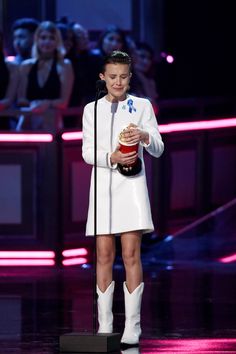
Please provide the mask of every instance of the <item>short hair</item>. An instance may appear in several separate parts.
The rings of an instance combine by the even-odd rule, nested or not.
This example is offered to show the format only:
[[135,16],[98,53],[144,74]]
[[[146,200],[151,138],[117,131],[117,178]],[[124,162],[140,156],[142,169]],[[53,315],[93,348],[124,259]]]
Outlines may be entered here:
[[20,18],[15,21],[12,26],[12,30],[13,32],[18,29],[25,29],[32,33],[33,34],[36,30],[40,22],[33,18]]
[[117,51],[114,51],[109,55],[105,57],[102,70],[103,74],[105,71],[106,65],[109,64],[124,64],[129,65],[130,70],[131,72],[131,62],[132,64],[131,58],[126,52],[115,50]]
[[32,57],[34,58],[38,58],[40,57],[40,53],[38,47],[38,40],[39,36],[42,31],[47,31],[55,35],[56,39],[57,46],[56,51],[56,56],[58,60],[60,60],[64,58],[66,51],[63,44],[62,37],[60,31],[54,23],[50,21],[44,21],[39,24],[39,25],[36,31],[35,32],[34,39],[34,43],[32,49]]

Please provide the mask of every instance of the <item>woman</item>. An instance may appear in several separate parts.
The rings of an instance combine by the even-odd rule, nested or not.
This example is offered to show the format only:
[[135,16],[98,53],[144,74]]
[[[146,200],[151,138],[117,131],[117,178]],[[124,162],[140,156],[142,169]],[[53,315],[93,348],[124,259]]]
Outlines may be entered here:
[[[164,147],[158,128],[151,103],[146,99],[132,96],[127,93],[131,76],[131,61],[129,55],[123,52],[115,51],[105,59],[104,68],[99,77],[106,82],[107,95],[98,101],[97,110],[97,226],[97,281],[99,333],[111,333],[113,329],[112,303],[113,299],[114,283],[112,276],[112,271],[115,254],[115,235],[120,234],[121,238],[122,255],[126,274],[126,280],[123,285],[125,297],[125,312],[126,318],[124,331],[121,342],[128,344],[137,344],[141,333],[140,322],[140,314],[141,300],[144,287],[140,251],[142,234],[153,231],[153,224],[151,216],[145,173],[145,168],[143,158],[143,147],[153,156],[158,157],[162,154]],[[86,162],[93,165],[94,161],[93,124],[94,101],[85,106],[83,117],[83,157]],[[86,235],[94,235],[93,215],[94,209],[94,197],[93,174],[92,174]],[[140,173],[132,177],[125,176],[118,171],[117,166],[129,166],[135,163],[138,156],[142,162],[142,168]],[[138,152],[121,153],[118,138],[121,132],[127,144],[139,144]],[[126,130],[123,126],[129,126]]]
[[40,24],[35,33],[35,38],[32,50],[32,59],[29,59],[23,62],[20,69],[21,73],[21,78],[19,90],[19,105],[24,106],[28,106],[31,112],[43,113],[49,108],[57,108],[61,109],[66,108],[70,97],[73,81],[73,73],[71,64],[69,60],[64,58],[65,52],[60,33],[55,24],[49,21],[45,21]]
[[157,115],[158,109],[157,104],[158,94],[155,79],[155,61],[154,52],[152,48],[148,44],[144,42],[136,42],[135,58],[134,69],[131,88],[131,92],[140,97],[145,97],[149,99],[152,103],[155,112]]
[[126,52],[129,52],[129,42],[127,37],[125,34],[125,32],[118,27],[114,25],[109,25],[103,32],[100,36],[97,44],[97,48],[93,50],[97,53],[99,53],[103,58],[108,55],[110,55],[113,51],[118,50]]
[[[0,84],[0,111],[4,110],[11,106],[15,99],[18,82],[18,65],[6,59],[4,55],[3,46],[3,36],[0,31],[0,79],[1,77]],[[1,116],[0,119],[0,129],[6,130],[10,128],[9,117],[5,117]]]

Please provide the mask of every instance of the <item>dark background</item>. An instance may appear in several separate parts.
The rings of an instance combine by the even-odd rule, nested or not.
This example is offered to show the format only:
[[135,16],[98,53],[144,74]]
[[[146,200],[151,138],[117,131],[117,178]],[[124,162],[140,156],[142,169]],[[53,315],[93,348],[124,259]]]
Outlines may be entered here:
[[[157,61],[157,79],[161,98],[220,96],[226,96],[235,97],[235,69],[236,57],[234,48],[235,44],[235,22],[234,1],[190,0],[132,0],[132,28],[130,34],[136,40],[141,40],[140,23],[143,22],[146,29],[146,40],[155,49]],[[45,1],[41,0],[23,0],[19,1],[11,0],[0,0],[0,8],[1,12],[0,25],[4,32],[6,48],[10,55],[12,51],[11,42],[11,24],[17,17],[34,17],[40,20],[56,20],[56,0]],[[165,60],[160,57],[161,52],[171,53],[175,59],[174,64],[167,64]],[[113,5],[117,7],[117,1]],[[79,7],[78,9],[78,21],[79,19]],[[94,38],[94,32],[90,34]]]

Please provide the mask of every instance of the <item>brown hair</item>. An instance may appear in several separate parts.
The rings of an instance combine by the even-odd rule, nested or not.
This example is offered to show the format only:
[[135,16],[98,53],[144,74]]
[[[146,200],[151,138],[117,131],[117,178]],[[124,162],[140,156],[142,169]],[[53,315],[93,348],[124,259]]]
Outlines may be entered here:
[[125,52],[119,51],[113,51],[111,54],[105,57],[103,65],[102,72],[103,74],[105,71],[106,65],[109,64],[124,64],[129,65],[130,72],[131,70],[131,59],[129,55]]

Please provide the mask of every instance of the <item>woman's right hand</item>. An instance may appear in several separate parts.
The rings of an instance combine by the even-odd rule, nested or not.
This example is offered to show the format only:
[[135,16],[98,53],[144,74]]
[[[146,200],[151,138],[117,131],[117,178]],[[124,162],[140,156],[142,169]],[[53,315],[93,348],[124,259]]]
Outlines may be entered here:
[[113,165],[118,163],[122,165],[129,165],[135,163],[136,160],[138,156],[137,152],[135,152],[123,153],[119,150],[120,146],[119,144],[116,148],[116,150],[112,153],[110,157],[111,163]]

